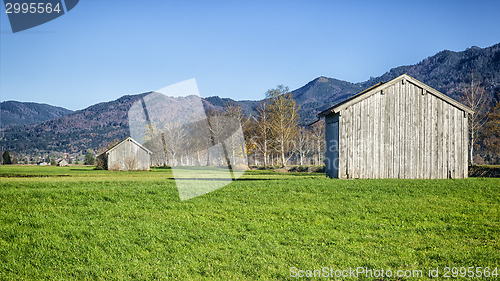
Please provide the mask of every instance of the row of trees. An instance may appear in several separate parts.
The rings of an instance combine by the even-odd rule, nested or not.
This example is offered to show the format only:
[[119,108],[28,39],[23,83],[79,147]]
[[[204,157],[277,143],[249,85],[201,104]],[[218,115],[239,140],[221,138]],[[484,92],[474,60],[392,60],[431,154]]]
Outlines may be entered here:
[[225,111],[207,110],[205,119],[196,115],[185,119],[185,122],[166,120],[163,122],[158,122],[145,125],[144,146],[153,152],[152,157],[152,164],[155,166],[177,166],[181,165],[208,166],[212,166],[241,165],[245,164],[246,157],[244,143],[244,138],[240,126],[241,116],[232,116],[237,113],[231,111],[233,107],[227,107]]
[[[4,165],[15,164],[36,164],[44,162],[53,165],[57,164],[56,160],[64,157],[62,154],[58,155],[40,154],[43,156],[35,156],[28,154],[22,154],[14,152],[11,153],[8,149],[2,152],[2,156],[0,159],[0,163]],[[75,164],[94,165],[94,157],[90,150],[86,153],[83,161],[79,160],[79,154],[72,157],[65,158],[69,164]]]
[[289,164],[297,164],[304,165],[309,164],[322,165],[322,158],[324,146],[324,127],[322,122],[306,127],[300,125],[299,108],[287,86],[280,85],[268,91],[265,99],[256,109],[252,115],[246,116],[242,107],[234,103],[226,103],[222,110],[205,109],[207,119],[200,119],[200,115],[185,119],[190,121],[182,123],[169,121],[145,124],[144,146],[153,152],[152,157],[152,165],[157,166],[197,165],[204,166],[230,166],[234,168],[246,164],[262,166],[285,166]]
[[244,120],[242,124],[245,134],[245,138],[247,146],[247,153],[250,155],[254,165],[271,166],[285,166],[291,163],[301,165],[310,164],[321,165],[324,146],[324,127],[322,122],[318,122],[311,126],[300,126],[299,105],[296,104],[288,87],[280,85],[273,89],[267,91],[265,100],[256,108],[256,115]]

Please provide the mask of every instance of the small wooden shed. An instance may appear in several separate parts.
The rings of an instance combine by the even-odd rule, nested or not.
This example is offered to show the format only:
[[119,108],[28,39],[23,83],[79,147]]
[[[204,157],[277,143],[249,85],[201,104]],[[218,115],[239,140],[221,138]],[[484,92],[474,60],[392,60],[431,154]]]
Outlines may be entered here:
[[98,161],[103,168],[109,170],[117,171],[140,170],[150,170],[151,162],[151,156],[152,152],[130,137],[127,137],[126,139],[110,148],[98,156]]
[[377,84],[322,112],[317,116],[325,117],[326,153],[326,176],[333,178],[392,178],[425,179],[468,178],[468,116],[474,112],[464,105],[406,74],[404,74],[388,82]]
[[68,166],[68,161],[65,160],[65,159],[61,159],[57,162],[57,166]]

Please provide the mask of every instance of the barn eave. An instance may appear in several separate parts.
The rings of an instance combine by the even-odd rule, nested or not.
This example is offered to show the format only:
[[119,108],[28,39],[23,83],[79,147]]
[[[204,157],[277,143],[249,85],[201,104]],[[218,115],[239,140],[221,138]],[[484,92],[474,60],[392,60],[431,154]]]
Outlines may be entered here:
[[105,154],[109,154],[112,151],[118,147],[122,144],[128,141],[129,141],[135,144],[139,147],[145,151],[149,154],[153,154],[150,150],[146,148],[138,142],[130,137],[127,137],[127,138],[112,147],[104,152]]
[[333,113],[338,113],[352,105],[361,101],[377,93],[383,93],[384,89],[388,88],[394,84],[402,81],[411,83],[423,89],[427,94],[431,94],[440,99],[462,110],[468,114],[474,114],[473,110],[461,103],[453,99],[433,88],[414,78],[410,76],[405,73],[385,83],[381,82],[371,87],[366,89],[359,93],[329,108],[319,113],[318,116],[320,118]]

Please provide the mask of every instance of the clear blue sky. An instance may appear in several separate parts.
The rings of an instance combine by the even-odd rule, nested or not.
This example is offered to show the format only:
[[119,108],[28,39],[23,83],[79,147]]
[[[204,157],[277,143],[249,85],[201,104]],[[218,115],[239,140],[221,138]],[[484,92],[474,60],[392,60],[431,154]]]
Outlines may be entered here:
[[415,63],[444,49],[460,51],[472,46],[487,47],[500,42],[500,1],[251,1],[112,1],[80,0],[79,4],[67,14],[40,26],[13,35],[3,6],[1,17],[0,97],[2,101],[13,100],[41,102],[77,110],[99,102],[117,99],[124,94],[133,94],[157,89],[191,78],[196,78],[202,96],[216,95],[238,99],[262,99],[267,89],[283,83],[294,90],[320,75],[355,82],[364,81],[373,76],[379,76],[393,67]]

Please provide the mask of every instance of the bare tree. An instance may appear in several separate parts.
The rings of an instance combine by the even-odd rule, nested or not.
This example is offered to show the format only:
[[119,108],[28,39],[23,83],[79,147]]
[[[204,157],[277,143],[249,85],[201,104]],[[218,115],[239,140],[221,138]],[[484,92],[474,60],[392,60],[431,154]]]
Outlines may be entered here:
[[274,89],[268,90],[267,97],[271,101],[269,106],[271,119],[270,118],[271,129],[273,133],[273,136],[277,146],[277,150],[280,156],[281,165],[286,166],[288,160],[291,156],[286,157],[287,148],[286,146],[296,135],[298,127],[299,116],[298,112],[299,108],[292,96],[292,95],[287,86],[279,85]]
[[257,165],[257,160],[256,158],[258,149],[256,144],[254,143],[254,139],[257,138],[257,122],[254,115],[247,120],[245,126],[241,129],[243,129],[244,139],[245,151],[247,154],[247,163],[250,164],[250,156],[253,155],[254,163],[254,165]]
[[323,155],[325,143],[325,128],[324,119],[320,119],[311,126],[312,128],[312,137],[315,144],[314,146],[315,152],[315,164],[317,165],[321,165],[321,156]]
[[256,123],[256,130],[257,135],[252,137],[251,141],[256,147],[258,151],[260,151],[263,157],[264,166],[268,166],[269,162],[268,160],[270,143],[271,131],[270,116],[269,107],[266,101],[264,101],[257,107],[256,112],[257,110],[257,115],[254,119]]
[[144,146],[153,152],[152,162],[157,165],[169,166],[177,165],[179,159],[185,151],[188,145],[185,145],[186,139],[186,128],[177,122],[165,122],[158,124],[152,123],[147,126],[144,138]]
[[310,133],[306,128],[301,126],[298,130],[293,146],[295,151],[298,155],[299,157],[300,165],[304,165],[304,160],[306,156],[310,151],[311,150]]
[[203,158],[206,157],[207,161],[205,162],[208,166],[209,158],[209,149],[212,145],[211,135],[208,126],[208,120],[202,120],[191,124],[188,135],[189,146],[187,146],[191,155],[196,157],[196,165],[200,166],[204,166],[206,164],[202,164]]
[[170,164],[172,167],[178,164],[186,147],[184,143],[186,139],[186,135],[187,133],[185,129],[181,124],[177,123],[163,123],[163,129],[160,134],[160,142],[161,142],[165,152],[165,157],[168,163],[169,156],[168,158],[167,153],[170,154],[172,160]]
[[463,95],[461,99],[464,104],[471,108],[474,112],[469,119],[469,138],[470,142],[469,159],[471,165],[474,165],[474,148],[477,142],[478,134],[484,126],[487,120],[487,110],[488,98],[485,92],[485,90],[475,78],[473,74],[469,85],[465,86]]
[[231,136],[236,132],[238,125],[236,119],[228,116],[222,112],[214,111],[207,111],[208,122],[208,126],[212,141],[212,146],[216,146],[219,148],[211,151],[214,153],[210,155],[212,163],[218,166],[225,166],[229,167],[230,172],[232,173],[231,151],[229,151],[231,144]]
[[[224,109],[225,115],[233,119],[229,121],[230,125],[228,129],[235,127],[232,129],[238,130],[240,126],[244,132],[247,125],[248,121],[244,114],[243,108],[239,105],[232,102],[225,104]],[[235,159],[240,159],[242,156],[245,160],[245,162],[248,162],[246,152],[245,144],[244,139],[241,139],[241,135],[234,131],[229,138],[227,142],[231,150],[231,160],[233,164],[237,164]],[[245,164],[243,163],[237,163],[240,164]]]
[[151,155],[151,161],[153,166],[167,166],[167,154],[166,144],[161,141],[161,131],[157,127],[156,123],[150,123],[145,126],[144,141],[144,146],[154,153]]
[[244,126],[245,120],[246,122],[243,109],[240,105],[233,102],[229,102],[224,105],[224,111],[227,116],[230,116],[237,119],[237,121],[242,125],[240,126]]

